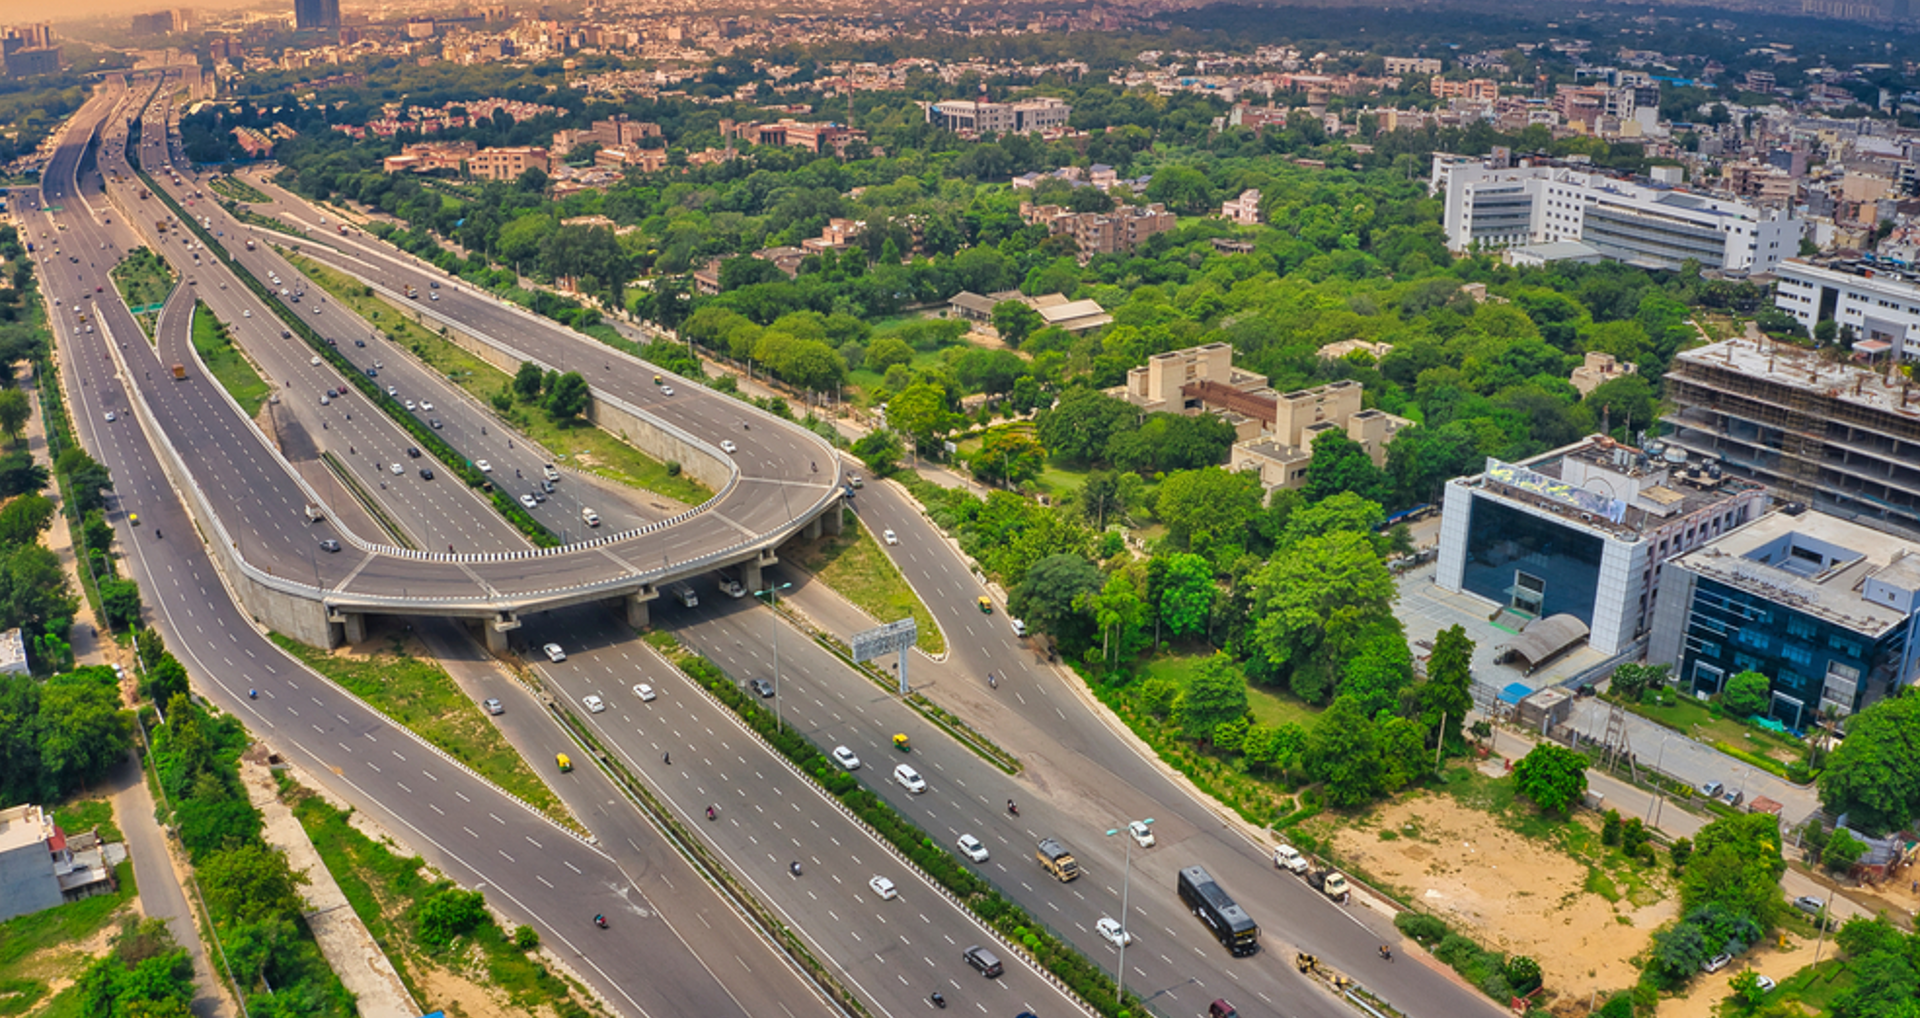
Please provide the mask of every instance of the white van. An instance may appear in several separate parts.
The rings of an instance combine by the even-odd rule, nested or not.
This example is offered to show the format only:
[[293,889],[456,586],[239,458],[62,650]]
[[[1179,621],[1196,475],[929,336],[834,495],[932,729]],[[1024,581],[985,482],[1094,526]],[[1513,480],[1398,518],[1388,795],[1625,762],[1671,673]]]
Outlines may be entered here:
[[896,766],[894,773],[894,780],[909,792],[915,794],[920,794],[925,792],[927,788],[925,781],[913,768],[903,763]]
[[589,527],[598,527],[601,521],[596,512],[590,508],[582,508],[582,521]]

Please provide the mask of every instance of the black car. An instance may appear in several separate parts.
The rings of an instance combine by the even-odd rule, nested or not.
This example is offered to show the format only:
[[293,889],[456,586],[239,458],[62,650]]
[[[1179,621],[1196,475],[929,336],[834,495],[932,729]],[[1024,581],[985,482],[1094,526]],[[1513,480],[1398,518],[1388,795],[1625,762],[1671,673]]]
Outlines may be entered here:
[[359,348],[364,348],[366,345],[366,341],[357,339],[355,341],[355,346]]
[[416,447],[410,446],[405,451],[407,456],[410,458],[420,458],[422,454],[420,449]]
[[434,478],[434,472],[429,468],[421,468],[418,473],[422,479],[431,480]]
[[755,692],[762,698],[772,698],[775,694],[774,687],[764,679],[758,678],[751,680],[750,685]]
[[323,551],[332,552],[338,552],[342,549],[340,543],[334,539],[324,539],[319,542],[320,547]]

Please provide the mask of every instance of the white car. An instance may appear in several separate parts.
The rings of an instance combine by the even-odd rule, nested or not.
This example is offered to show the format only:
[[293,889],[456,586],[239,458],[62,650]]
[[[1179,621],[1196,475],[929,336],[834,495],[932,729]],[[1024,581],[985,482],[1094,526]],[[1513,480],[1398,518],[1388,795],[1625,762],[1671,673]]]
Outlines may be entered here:
[[409,411],[413,411],[417,409],[415,401],[409,399],[404,401],[405,408]]
[[491,473],[492,467],[488,460],[483,459],[475,461],[475,467],[483,473]]
[[1096,929],[1101,937],[1116,946],[1124,946],[1131,943],[1131,935],[1122,926],[1120,922],[1110,917],[1103,916],[1096,924]]
[[243,317],[251,319],[251,313],[250,309],[243,309]]
[[927,788],[926,781],[910,766],[904,763],[896,766],[894,773],[894,780],[912,794],[924,793]]
[[899,544],[897,534],[891,529],[885,529],[883,532],[883,539],[887,545],[891,546]]
[[1273,850],[1273,862],[1276,867],[1289,870],[1298,874],[1305,874],[1310,868],[1308,861],[1298,850],[1287,844],[1281,844]]
[[892,881],[883,876],[875,876],[869,882],[869,887],[883,900],[891,900],[897,897],[897,891]]
[[556,643],[546,643],[542,649],[551,662],[557,663],[566,660],[566,655],[561,646]]
[[429,401],[422,400],[420,404],[420,409],[425,412],[430,412],[434,410],[433,404]]
[[394,462],[390,468],[391,473],[396,476],[402,475],[405,471],[404,466],[398,462]]
[[311,357],[309,362],[311,366],[319,366],[321,363],[321,358],[316,355]]
[[1764,975],[1757,975],[1755,985],[1757,989],[1764,993],[1773,991],[1777,985],[1775,981],[1769,977]]
[[386,387],[386,393],[391,397],[397,397],[397,387],[390,385]]
[[606,709],[603,701],[598,695],[588,695],[583,698],[583,705],[592,713],[601,713]]
[[730,440],[723,440],[720,447],[723,452],[730,455],[737,451],[737,446]]
[[835,747],[832,751],[832,755],[835,761],[847,771],[858,770],[862,764],[857,755],[848,747],[843,745]]
[[107,411],[104,416],[105,423],[114,423],[117,419],[117,414],[112,411]]
[[1144,821],[1136,820],[1130,822],[1127,829],[1136,844],[1143,848],[1155,845],[1155,838],[1148,824]]
[[633,685],[632,691],[642,702],[650,702],[656,699],[656,694],[653,688],[649,684],[642,683]]
[[977,863],[984,863],[989,857],[989,851],[981,841],[971,834],[962,834],[957,841],[958,847],[963,855],[971,861]]
[[524,494],[519,497],[519,501],[526,509],[531,510],[536,509],[538,504],[536,500],[529,494]]
[[670,385],[662,385],[660,390],[664,396],[674,396],[674,388]]

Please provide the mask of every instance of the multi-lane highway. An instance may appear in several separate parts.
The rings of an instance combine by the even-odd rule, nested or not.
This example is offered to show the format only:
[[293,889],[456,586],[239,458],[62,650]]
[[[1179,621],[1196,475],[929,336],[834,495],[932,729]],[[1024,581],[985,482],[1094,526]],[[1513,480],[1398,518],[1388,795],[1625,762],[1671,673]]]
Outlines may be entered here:
[[[143,336],[106,281],[107,264],[98,258],[63,261],[48,248],[38,266],[48,299],[88,306],[88,322],[76,325],[71,314],[54,317],[60,365],[82,442],[113,472],[112,514],[129,567],[153,606],[153,620],[193,675],[196,691],[243,718],[251,730],[389,828],[460,884],[486,889],[491,904],[540,930],[544,941],[617,1010],[633,1015],[825,1015],[831,1011],[806,979],[736,913],[681,856],[637,824],[594,845],[549,822],[285,656],[233,603],[164,472],[151,442],[170,440],[108,411],[137,398],[117,360],[145,350]],[[43,177],[45,201],[65,206],[60,212],[33,212],[35,195],[19,193],[23,230],[58,238],[61,252],[124,251],[136,243],[122,217],[108,208],[93,174],[83,172],[92,133],[128,96],[108,86],[74,117]],[[600,780],[587,768],[567,778],[592,788]],[[598,912],[610,916],[611,929],[595,930],[589,920]],[[137,506],[142,526],[129,526],[128,506]]]

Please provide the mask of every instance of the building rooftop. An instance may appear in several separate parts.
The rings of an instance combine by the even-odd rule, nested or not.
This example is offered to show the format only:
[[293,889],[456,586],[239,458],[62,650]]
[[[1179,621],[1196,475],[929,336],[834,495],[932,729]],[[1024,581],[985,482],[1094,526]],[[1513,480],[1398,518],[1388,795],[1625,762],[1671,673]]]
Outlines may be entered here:
[[1812,394],[1920,421],[1920,401],[1909,394],[1913,386],[1902,377],[1896,384],[1877,371],[1854,364],[1825,362],[1813,351],[1763,338],[1757,341],[1736,338],[1681,352],[1675,362],[1735,371]]
[[1695,574],[1759,594],[1866,635],[1876,637],[1909,619],[1897,596],[1886,604],[1888,588],[1908,593],[1906,604],[1920,584],[1920,543],[1905,541],[1877,529],[1823,513],[1791,510],[1766,514],[1759,519],[1673,561]]
[[1486,471],[1468,481],[1473,486],[1568,517],[1622,540],[1636,540],[1645,532],[1762,486],[1723,474],[1716,463],[1691,462],[1687,452],[1654,444],[1643,450],[1596,435],[1517,464],[1488,459]]
[[55,836],[56,830],[49,814],[39,806],[28,804],[0,810],[0,854],[47,842]]

